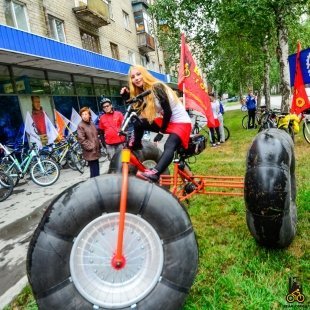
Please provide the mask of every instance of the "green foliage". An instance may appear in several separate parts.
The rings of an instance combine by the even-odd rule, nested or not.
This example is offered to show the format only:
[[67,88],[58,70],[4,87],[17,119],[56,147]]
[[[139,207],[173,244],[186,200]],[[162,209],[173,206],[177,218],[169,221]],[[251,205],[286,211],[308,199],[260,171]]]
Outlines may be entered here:
[[[157,0],[152,7],[151,11],[157,20],[165,23],[165,32],[159,31],[160,41],[169,61],[165,64],[168,70],[178,65],[180,40],[180,32],[184,31],[191,44],[192,51],[199,63],[200,67],[207,75],[208,83],[214,85],[215,81],[219,81],[218,89],[220,93],[228,92],[235,94],[243,94],[249,87],[257,90],[261,89],[264,81],[264,67],[266,63],[271,63],[271,85],[278,85],[280,81],[278,58],[278,38],[279,30],[284,28],[288,30],[289,38],[289,52],[295,54],[297,39],[301,40],[303,47],[310,46],[309,0],[246,0],[242,1],[236,0],[225,0],[221,1],[209,0]],[[305,16],[308,12],[308,20],[300,23],[300,17]]]
[[[303,285],[303,292],[306,297],[306,301],[303,305],[306,309],[309,305],[310,290],[308,281],[309,271],[309,217],[310,185],[309,173],[310,169],[309,156],[310,145],[306,143],[301,132],[296,137],[295,147],[297,188],[298,224],[297,234],[293,242],[288,248],[280,250],[271,250],[257,245],[246,226],[244,201],[242,197],[227,197],[212,195],[197,195],[190,199],[188,209],[196,234],[199,246],[199,269],[195,281],[184,306],[184,310],[219,309],[267,309],[282,309],[288,305],[284,298],[288,292],[288,281],[290,276],[299,276]],[[255,130],[243,130],[240,122],[245,113],[238,111],[225,111],[225,125],[230,129],[231,137],[226,143],[217,148],[207,147],[205,151],[198,155],[196,163],[190,164],[194,173],[205,175],[227,175],[244,176],[247,150],[256,134]],[[33,310],[37,309],[28,285],[12,304],[4,310],[22,309]]]

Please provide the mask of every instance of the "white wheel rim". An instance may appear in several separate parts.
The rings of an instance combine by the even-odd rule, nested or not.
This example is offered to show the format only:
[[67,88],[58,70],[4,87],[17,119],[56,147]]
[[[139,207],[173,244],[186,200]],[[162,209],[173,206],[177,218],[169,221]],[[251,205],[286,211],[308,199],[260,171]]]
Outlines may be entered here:
[[72,280],[80,294],[92,304],[106,308],[119,308],[131,306],[143,299],[155,286],[159,280],[163,267],[164,256],[162,243],[157,233],[149,223],[139,216],[128,213],[126,213],[123,248],[123,254],[126,260],[125,266],[118,270],[112,266],[112,259],[115,253],[117,241],[119,213],[113,213],[105,214],[91,222],[83,229],[75,239],[70,258],[70,269]]

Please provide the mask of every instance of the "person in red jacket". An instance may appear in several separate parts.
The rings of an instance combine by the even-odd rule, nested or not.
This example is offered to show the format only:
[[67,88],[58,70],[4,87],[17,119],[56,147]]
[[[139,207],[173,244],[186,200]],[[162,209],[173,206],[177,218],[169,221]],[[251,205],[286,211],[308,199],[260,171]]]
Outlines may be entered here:
[[122,149],[125,141],[125,137],[118,135],[122,123],[124,118],[122,113],[118,111],[114,111],[111,101],[107,98],[103,98],[100,102],[102,106],[104,113],[100,118],[98,126],[99,132],[101,131],[101,135],[104,136],[104,142],[106,145],[109,161],[114,155],[114,154]]

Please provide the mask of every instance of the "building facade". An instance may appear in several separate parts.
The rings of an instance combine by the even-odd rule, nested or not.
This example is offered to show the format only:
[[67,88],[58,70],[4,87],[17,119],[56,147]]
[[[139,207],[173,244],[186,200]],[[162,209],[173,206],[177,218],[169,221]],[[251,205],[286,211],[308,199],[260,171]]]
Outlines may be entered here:
[[24,129],[24,123],[27,112],[31,114],[32,108],[31,96],[39,96],[42,108],[52,121],[54,118],[54,110],[58,111],[70,120],[73,108],[77,111],[84,106],[89,106],[97,115],[100,110],[98,103],[101,96],[109,97],[116,108],[120,109],[124,107],[119,93],[121,87],[127,84],[127,74],[131,64],[141,64],[148,68],[158,79],[167,82],[169,77],[164,74],[163,54],[158,45],[154,36],[154,24],[147,12],[151,1],[123,0],[70,0],[66,1],[54,0],[0,0],[0,142],[13,146],[20,143],[23,137]]

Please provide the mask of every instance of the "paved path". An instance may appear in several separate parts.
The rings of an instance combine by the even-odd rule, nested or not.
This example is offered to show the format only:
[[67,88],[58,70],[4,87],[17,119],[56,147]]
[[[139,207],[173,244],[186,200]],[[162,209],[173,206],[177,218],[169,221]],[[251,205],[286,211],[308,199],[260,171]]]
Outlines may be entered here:
[[[31,238],[33,232],[41,218],[46,208],[50,203],[53,198],[67,188],[77,183],[85,181],[89,178],[89,170],[87,166],[83,175],[78,172],[71,169],[63,169],[57,182],[51,186],[47,187],[41,187],[37,185],[30,180],[27,181],[21,180],[19,185],[14,190],[11,196],[6,200],[0,203],[0,310],[9,303],[22,289],[26,285],[27,281],[25,263],[28,244]],[[106,173],[108,168],[108,162],[100,163],[101,167],[101,174]]]

